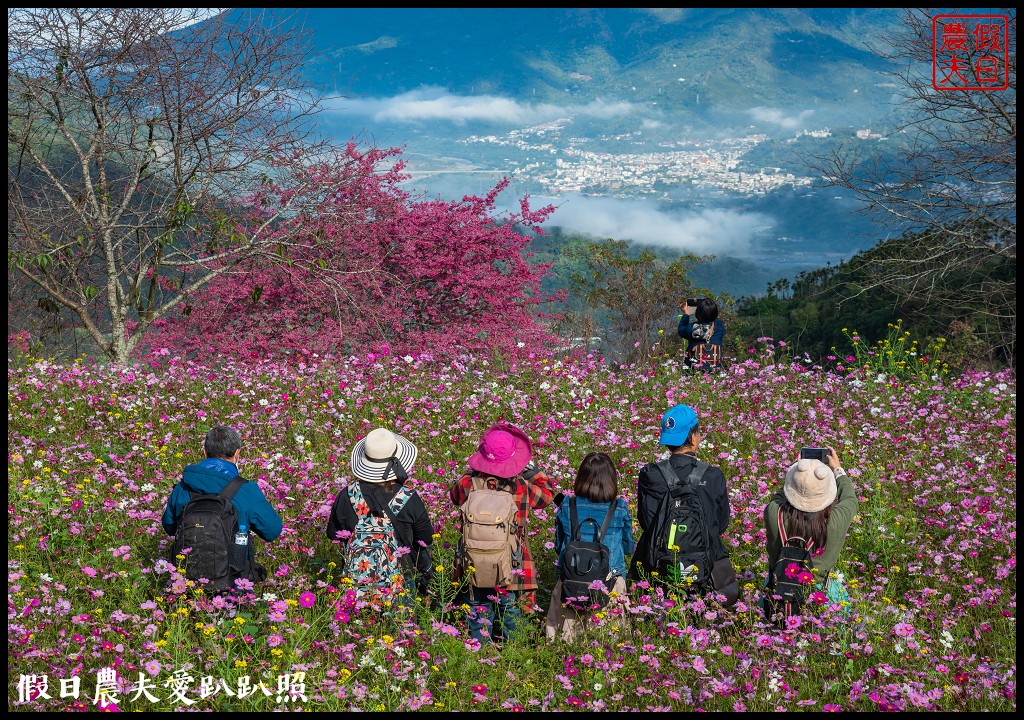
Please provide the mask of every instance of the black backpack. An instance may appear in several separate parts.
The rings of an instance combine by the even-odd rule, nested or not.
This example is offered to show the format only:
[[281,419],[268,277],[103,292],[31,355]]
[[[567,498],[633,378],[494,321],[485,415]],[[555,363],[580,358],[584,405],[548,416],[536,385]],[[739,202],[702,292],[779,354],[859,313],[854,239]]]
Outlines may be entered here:
[[668,458],[656,464],[666,481],[668,489],[659,508],[649,551],[649,567],[665,573],[669,580],[683,583],[701,592],[711,587],[712,570],[714,561],[710,534],[703,504],[697,486],[710,465],[694,458],[694,466],[685,481],[681,481]]
[[784,626],[786,618],[800,615],[806,602],[807,590],[813,583],[801,582],[801,573],[811,573],[811,552],[813,540],[808,541],[798,536],[788,537],[784,528],[782,508],[778,512],[778,524],[782,546],[779,555],[770,572],[764,600],[764,607],[767,619],[780,627]]
[[234,552],[234,537],[238,527],[237,513],[231,500],[246,480],[237,474],[218,494],[199,494],[186,487],[191,497],[183,510],[171,551],[172,562],[176,562],[175,557],[187,548],[192,548],[185,561],[185,577],[198,583],[205,578],[204,587],[214,590],[223,590],[231,587],[234,579],[243,575],[247,569],[248,561],[247,553]]
[[[559,576],[562,583],[562,601],[565,606],[584,612],[595,606],[604,607],[609,601],[608,592],[589,588],[593,582],[600,581],[609,591],[613,575],[610,564],[610,551],[602,542],[613,518],[618,501],[614,500],[610,504],[599,529],[594,518],[586,518],[581,524],[576,509],[576,497],[569,499],[571,538],[564,551],[559,568]],[[582,525],[588,521],[596,527],[596,538],[589,542],[581,540]]]

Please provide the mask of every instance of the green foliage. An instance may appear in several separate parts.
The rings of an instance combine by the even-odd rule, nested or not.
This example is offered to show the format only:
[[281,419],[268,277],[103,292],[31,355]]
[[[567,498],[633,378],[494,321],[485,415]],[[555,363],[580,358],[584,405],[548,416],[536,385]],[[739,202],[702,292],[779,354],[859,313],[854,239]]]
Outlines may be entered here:
[[[909,330],[922,348],[929,347],[941,337],[956,334],[964,337],[965,351],[956,353],[952,347],[943,349],[954,372],[968,368],[989,369],[996,365],[1014,364],[1016,357],[978,339],[983,331],[988,338],[995,335],[990,307],[1015,300],[998,297],[986,299],[983,290],[987,279],[996,279],[1016,269],[1012,259],[980,267],[962,268],[944,281],[949,288],[962,287],[960,302],[924,301],[878,285],[873,281],[879,265],[905,251],[916,238],[908,237],[883,243],[837,265],[801,272],[794,280],[782,279],[769,285],[764,295],[741,298],[737,309],[738,321],[731,329],[739,346],[752,346],[758,337],[785,338],[794,354],[807,354],[819,363],[863,351],[863,340],[853,341],[845,329],[858,328],[858,336],[873,342],[887,337],[895,324],[900,323],[904,333]],[[948,297],[948,291],[938,296]]]
[[655,338],[668,326],[674,326],[676,313],[689,293],[709,295],[707,291],[695,287],[688,278],[694,268],[711,259],[690,254],[681,255],[671,263],[664,262],[652,249],[632,246],[625,241],[609,239],[599,242],[592,242],[569,251],[581,268],[570,275],[571,294],[590,308],[603,312],[603,333],[615,353],[632,359],[649,355]]
[[943,360],[947,340],[941,337],[929,340],[923,347],[917,339],[912,339],[910,331],[903,330],[902,320],[889,324],[887,336],[871,346],[854,330],[851,334],[843,327],[843,332],[853,348],[855,366],[869,372],[905,380],[923,380],[944,378],[949,375],[949,364]]

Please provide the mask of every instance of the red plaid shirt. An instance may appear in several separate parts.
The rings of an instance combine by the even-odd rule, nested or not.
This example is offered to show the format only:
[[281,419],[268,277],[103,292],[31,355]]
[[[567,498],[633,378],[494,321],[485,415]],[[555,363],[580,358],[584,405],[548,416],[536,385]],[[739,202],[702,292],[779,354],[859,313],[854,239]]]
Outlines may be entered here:
[[[526,531],[530,509],[541,509],[552,503],[555,493],[551,479],[541,472],[537,472],[528,482],[519,476],[515,478],[515,496],[518,508],[516,518],[523,550],[523,575],[520,589],[529,592],[537,589],[536,573]],[[461,507],[468,497],[469,492],[473,489],[473,477],[467,474],[462,476],[450,489],[450,497],[456,508]],[[488,478],[488,487],[493,489],[496,482],[494,478]]]

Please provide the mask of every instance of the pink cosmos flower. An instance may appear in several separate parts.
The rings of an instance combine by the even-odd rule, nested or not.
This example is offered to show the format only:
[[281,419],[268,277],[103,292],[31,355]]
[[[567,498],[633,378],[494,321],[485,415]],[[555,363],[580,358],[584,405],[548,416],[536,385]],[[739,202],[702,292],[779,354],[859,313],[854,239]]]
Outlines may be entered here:
[[898,623],[893,629],[894,634],[901,637],[908,637],[913,634],[915,630],[913,626],[907,623]]
[[814,580],[814,576],[809,570],[801,571],[797,577],[798,582],[802,584],[811,584]]
[[791,563],[785,568],[785,573],[786,577],[792,579],[797,577],[801,569],[799,565],[795,563]]
[[308,590],[300,595],[299,602],[300,605],[305,608],[311,608],[315,605],[316,599],[316,595]]
[[268,637],[267,642],[270,647],[276,647],[283,643],[283,637],[278,634],[273,634]]
[[97,576],[97,571],[89,566],[82,566],[82,572],[88,576],[88,577],[93,578]]

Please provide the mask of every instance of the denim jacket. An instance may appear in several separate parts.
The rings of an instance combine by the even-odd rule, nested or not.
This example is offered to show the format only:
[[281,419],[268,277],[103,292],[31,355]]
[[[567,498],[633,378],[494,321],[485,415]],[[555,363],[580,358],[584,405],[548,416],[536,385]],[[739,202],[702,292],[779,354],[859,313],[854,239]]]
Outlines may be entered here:
[[[632,518],[627,502],[618,497],[616,510],[602,543],[610,552],[610,563],[612,571],[618,575],[625,577],[627,568],[626,559],[634,550],[635,546],[632,525]],[[578,496],[576,500],[578,521],[582,524],[581,537],[582,541],[594,541],[597,530],[592,523],[584,523],[585,518],[592,518],[600,527],[610,503],[598,503]],[[571,538],[570,497],[566,497],[557,511],[555,526],[555,548],[560,562],[565,549]]]

